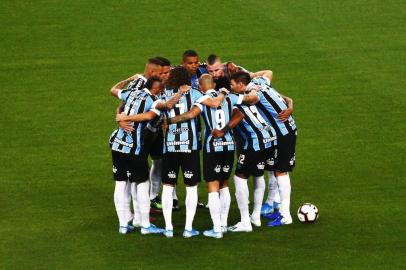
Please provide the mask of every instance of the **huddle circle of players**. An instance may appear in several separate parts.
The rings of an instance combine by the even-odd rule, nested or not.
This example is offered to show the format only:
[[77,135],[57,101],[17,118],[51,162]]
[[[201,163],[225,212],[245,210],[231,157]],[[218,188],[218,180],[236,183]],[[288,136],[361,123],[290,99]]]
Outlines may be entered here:
[[[266,226],[273,227],[291,224],[290,203],[291,187],[289,173],[295,165],[295,147],[297,131],[292,115],[293,109],[293,99],[280,95],[271,85],[273,71],[265,70],[252,73],[231,62],[223,63],[218,56],[210,55],[204,64],[200,64],[198,54],[192,50],[186,50],[183,55],[181,65],[172,67],[169,61],[162,57],[148,59],[143,74],[137,74],[116,84],[111,90],[112,95],[120,99],[122,104],[116,110],[116,120],[119,126],[110,137],[115,185],[114,201],[119,223],[119,233],[125,234],[139,228],[142,235],[149,234],[161,234],[173,238],[172,212],[180,209],[176,194],[176,187],[180,167],[186,188],[185,210],[186,218],[183,237],[188,238],[201,234],[192,225],[196,210],[199,205],[197,186],[201,180],[200,151],[203,150],[203,179],[207,182],[209,211],[214,227],[203,232],[204,237],[222,238],[226,232],[251,232],[253,227],[261,227],[261,215],[269,220]],[[231,199],[228,180],[233,169],[235,153],[237,157],[234,179],[235,195],[241,218],[237,224],[229,227],[227,222]],[[150,212],[163,212],[165,228],[159,228],[151,223]],[[251,175],[254,180],[253,210],[249,213],[249,190],[247,181]],[[263,202],[266,186],[264,176],[265,171],[269,173],[268,198]],[[153,162],[150,170],[148,164],[148,155]],[[203,136],[202,131],[200,118],[204,121]],[[159,197],[162,182],[162,193]]]

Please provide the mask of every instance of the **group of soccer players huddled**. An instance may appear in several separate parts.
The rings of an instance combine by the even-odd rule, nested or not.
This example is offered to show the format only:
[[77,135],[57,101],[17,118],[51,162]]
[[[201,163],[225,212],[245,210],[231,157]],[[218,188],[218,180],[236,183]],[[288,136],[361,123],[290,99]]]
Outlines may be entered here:
[[[148,59],[143,73],[136,74],[114,85],[110,93],[122,101],[116,110],[116,118],[119,128],[114,131],[110,138],[115,183],[114,202],[119,222],[119,233],[125,234],[140,228],[141,234],[162,234],[168,237],[173,237],[172,213],[179,210],[176,188],[180,168],[186,189],[185,207],[186,217],[183,237],[190,238],[200,234],[192,225],[198,207],[208,207],[214,227],[203,232],[204,237],[222,238],[226,232],[251,232],[254,226],[261,227],[261,216],[269,219],[267,226],[273,227],[291,224],[290,204],[291,188],[289,173],[295,165],[295,147],[297,131],[292,115],[293,109],[293,100],[277,92],[271,85],[273,74],[270,70],[250,72],[232,62],[223,62],[217,55],[210,55],[204,64],[200,62],[198,54],[193,50],[186,50],[183,55],[181,65],[173,67],[168,59],[161,57]],[[237,159],[234,176],[235,196],[240,213],[240,222],[228,227],[228,217],[231,201],[229,189],[229,179],[233,170],[235,155]],[[203,178],[207,183],[208,201],[207,206],[198,201],[198,184],[201,180],[201,151],[203,151]],[[165,221],[165,228],[159,228],[151,223],[154,218],[149,213],[162,213]],[[254,181],[253,208],[250,215],[248,179],[252,176]],[[264,175],[265,171],[269,173],[268,198],[263,202],[266,185]],[[151,160],[151,169],[148,164],[148,156]]]

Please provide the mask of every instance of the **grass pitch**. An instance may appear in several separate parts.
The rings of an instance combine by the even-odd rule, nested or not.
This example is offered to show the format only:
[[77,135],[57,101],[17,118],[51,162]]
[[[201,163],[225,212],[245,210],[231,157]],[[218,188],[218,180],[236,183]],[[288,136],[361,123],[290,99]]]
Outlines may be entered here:
[[[405,262],[405,181],[405,51],[406,5],[403,1],[194,1],[20,1],[3,0],[0,4],[1,155],[0,224],[0,269],[330,269],[402,269]],[[228,234],[221,240],[198,238],[185,240],[180,236],[184,222],[184,209],[173,217],[177,234],[173,240],[158,236],[119,235],[112,198],[113,186],[110,155],[107,140],[114,127],[114,109],[117,103],[108,93],[110,87],[117,81],[142,70],[145,59],[158,55],[166,56],[174,63],[179,63],[182,51],[193,47],[204,57],[214,52],[226,60],[231,60],[251,70],[269,68],[274,71],[274,87],[295,100],[295,116],[299,131],[297,150],[297,166],[293,174],[292,213],[302,202],[313,202],[320,210],[320,220],[314,225],[300,225],[295,217],[294,225],[272,229],[264,227],[248,234]],[[211,225],[208,210],[198,210],[194,224],[197,229],[203,230]],[[239,215],[234,196],[229,220],[232,225]],[[207,197],[203,182],[199,189],[201,199]],[[183,183],[178,190],[180,200],[184,199]],[[156,224],[164,225],[160,217]]]

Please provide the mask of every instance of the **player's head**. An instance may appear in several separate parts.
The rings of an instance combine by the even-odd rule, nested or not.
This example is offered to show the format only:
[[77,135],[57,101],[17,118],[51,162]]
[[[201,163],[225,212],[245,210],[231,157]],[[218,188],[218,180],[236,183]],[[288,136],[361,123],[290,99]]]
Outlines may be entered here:
[[144,87],[148,89],[153,95],[158,95],[162,92],[163,88],[163,84],[161,78],[157,76],[153,76],[149,78],[145,84],[145,86]]
[[164,57],[158,56],[154,58],[156,59],[160,62],[161,70],[160,78],[162,79],[163,83],[167,83],[166,82],[169,76],[171,65],[170,61]]
[[215,84],[213,80],[213,77],[209,74],[203,74],[199,79],[199,87],[201,91],[205,93],[207,91],[215,88]]
[[161,68],[162,69],[160,64],[161,62],[157,59],[153,58],[149,58],[145,66],[144,73],[144,77],[148,78],[154,76],[160,76],[161,72]]
[[223,77],[224,77],[224,65],[219,57],[213,54],[211,54],[207,59],[207,70],[210,75],[212,75],[215,80],[220,78]]
[[196,51],[192,50],[187,50],[183,53],[182,62],[182,66],[186,68],[189,74],[192,75],[196,74],[197,70],[199,66],[199,57]]
[[170,70],[170,72],[166,85],[170,88],[176,89],[183,85],[190,85],[191,81],[191,78],[186,68],[182,66],[177,66]]
[[246,91],[247,87],[251,80],[250,74],[244,71],[239,71],[231,75],[230,82],[231,80],[231,90],[234,92],[242,94]]

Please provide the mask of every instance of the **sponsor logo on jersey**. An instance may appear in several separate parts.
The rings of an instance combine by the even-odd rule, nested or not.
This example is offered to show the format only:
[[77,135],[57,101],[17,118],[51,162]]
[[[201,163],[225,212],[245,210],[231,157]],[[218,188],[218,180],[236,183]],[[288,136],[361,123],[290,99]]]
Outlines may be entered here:
[[222,141],[214,141],[213,144],[215,147],[218,146],[223,146],[234,145],[234,142],[232,141],[224,141],[226,142]]
[[276,140],[276,136],[275,136],[268,138],[264,138],[263,141],[264,144],[270,143],[271,142],[275,140]]
[[116,137],[114,140],[114,142],[120,144],[131,148],[133,147],[133,143],[128,143]]
[[175,135],[178,134],[180,134],[184,132],[188,132],[189,130],[189,128],[185,127],[181,127],[183,128],[177,128],[171,131],[170,132]]
[[190,141],[188,140],[184,141],[170,141],[166,143],[167,146],[171,146],[182,145],[189,145]]

